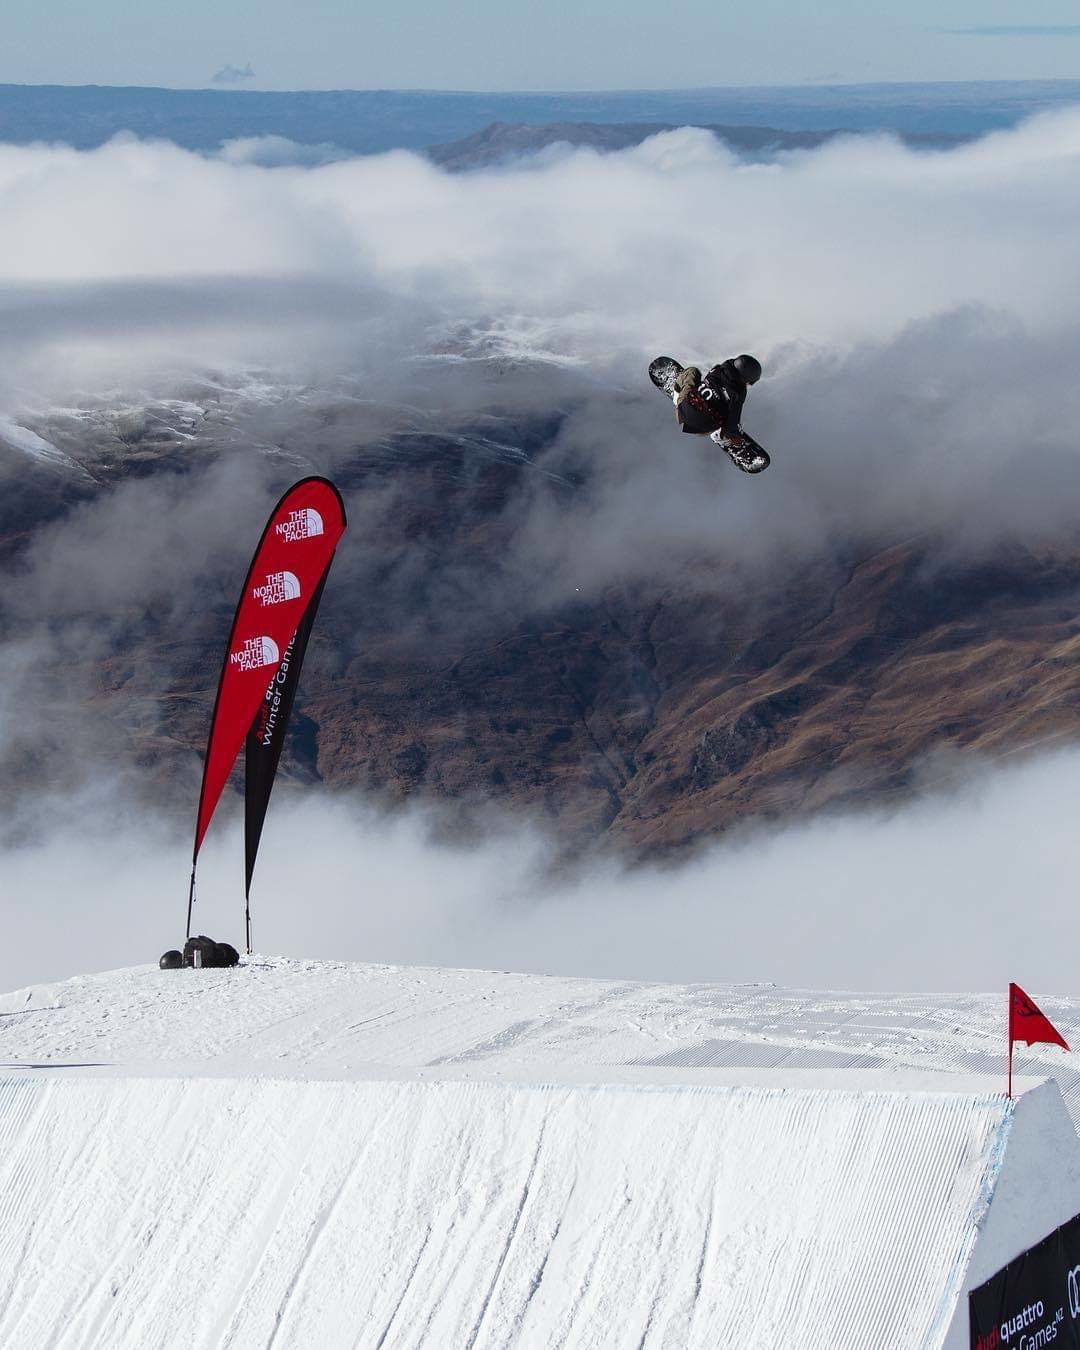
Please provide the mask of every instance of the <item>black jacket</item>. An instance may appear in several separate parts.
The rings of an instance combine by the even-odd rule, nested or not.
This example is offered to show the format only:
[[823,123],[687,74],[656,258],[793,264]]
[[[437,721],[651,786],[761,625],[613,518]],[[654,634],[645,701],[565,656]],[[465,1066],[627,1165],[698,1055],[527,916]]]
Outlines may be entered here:
[[738,432],[748,387],[730,359],[713,367],[705,374],[697,390],[683,399],[678,408],[679,421],[683,431],[695,434],[708,434],[720,430],[726,437]]

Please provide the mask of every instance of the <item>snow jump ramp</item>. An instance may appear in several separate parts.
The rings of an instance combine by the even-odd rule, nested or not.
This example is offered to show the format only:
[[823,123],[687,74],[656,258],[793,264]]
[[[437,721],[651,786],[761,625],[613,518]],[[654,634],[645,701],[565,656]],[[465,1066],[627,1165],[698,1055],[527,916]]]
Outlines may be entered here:
[[[521,1058],[496,1070],[450,1055],[437,1064],[311,1064],[307,1073],[286,1053],[277,1067],[240,1074],[232,1062],[87,1065],[58,1060],[0,1074],[0,1347],[440,1347],[956,1347],[968,1345],[967,1291],[1080,1210],[1080,1149],[1072,1120],[1054,1083],[1033,1083],[1011,1104],[988,1081],[923,1075],[885,1084],[873,1071],[686,1070],[611,1064],[536,1071]],[[209,988],[208,972],[183,972],[188,989]],[[57,1014],[79,1006],[54,986]]]

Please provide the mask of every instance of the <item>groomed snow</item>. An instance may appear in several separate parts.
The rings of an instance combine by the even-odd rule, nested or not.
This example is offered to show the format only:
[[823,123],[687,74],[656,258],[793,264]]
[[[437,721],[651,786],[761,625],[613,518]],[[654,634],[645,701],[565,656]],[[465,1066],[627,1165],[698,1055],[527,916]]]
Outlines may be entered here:
[[[994,995],[919,995],[820,993],[762,985],[648,984],[465,970],[286,960],[256,956],[236,971],[162,972],[148,965],[0,994],[0,1064],[98,1063],[110,1071],[346,1076],[389,1069],[440,1069],[455,1075],[544,1077],[554,1072],[628,1078],[632,1068],[668,1070],[670,1076],[745,1082],[750,1069],[782,1082],[843,1082],[852,1069],[879,1082],[909,1088],[925,1072],[987,1077],[983,1091],[1004,1086],[1006,992]],[[1017,1053],[1017,1073],[1055,1078],[1074,1114],[1080,1115],[1079,1056],[1039,1045]],[[1032,990],[1071,1044],[1080,1044],[1080,1000],[1046,997]]]
[[[237,971],[124,970],[21,991],[0,999],[0,1342],[13,1347],[234,1347],[756,1346],[915,1347],[965,1344],[964,1291],[1080,1208],[1077,1138],[1054,1084],[1032,1087],[1013,1108],[1002,1098],[1000,1078],[970,1076],[999,1065],[1003,999],[812,995],[763,987],[652,986],[474,972],[256,960]],[[1071,1008],[1043,1000],[1068,1036]]]

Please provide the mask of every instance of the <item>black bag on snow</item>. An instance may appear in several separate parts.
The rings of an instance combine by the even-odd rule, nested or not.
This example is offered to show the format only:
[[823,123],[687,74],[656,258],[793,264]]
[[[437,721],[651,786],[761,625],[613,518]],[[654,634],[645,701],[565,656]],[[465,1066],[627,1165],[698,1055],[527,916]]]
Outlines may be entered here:
[[205,967],[213,964],[212,958],[213,950],[216,944],[208,937],[204,935],[188,938],[183,949],[183,966],[188,967],[195,966],[195,954],[198,950],[200,955],[199,964]]
[[204,934],[188,939],[185,944],[182,960],[184,967],[194,966],[196,950],[200,953],[200,965],[205,968],[225,968],[237,966],[239,962],[239,954],[231,944],[215,941]]

